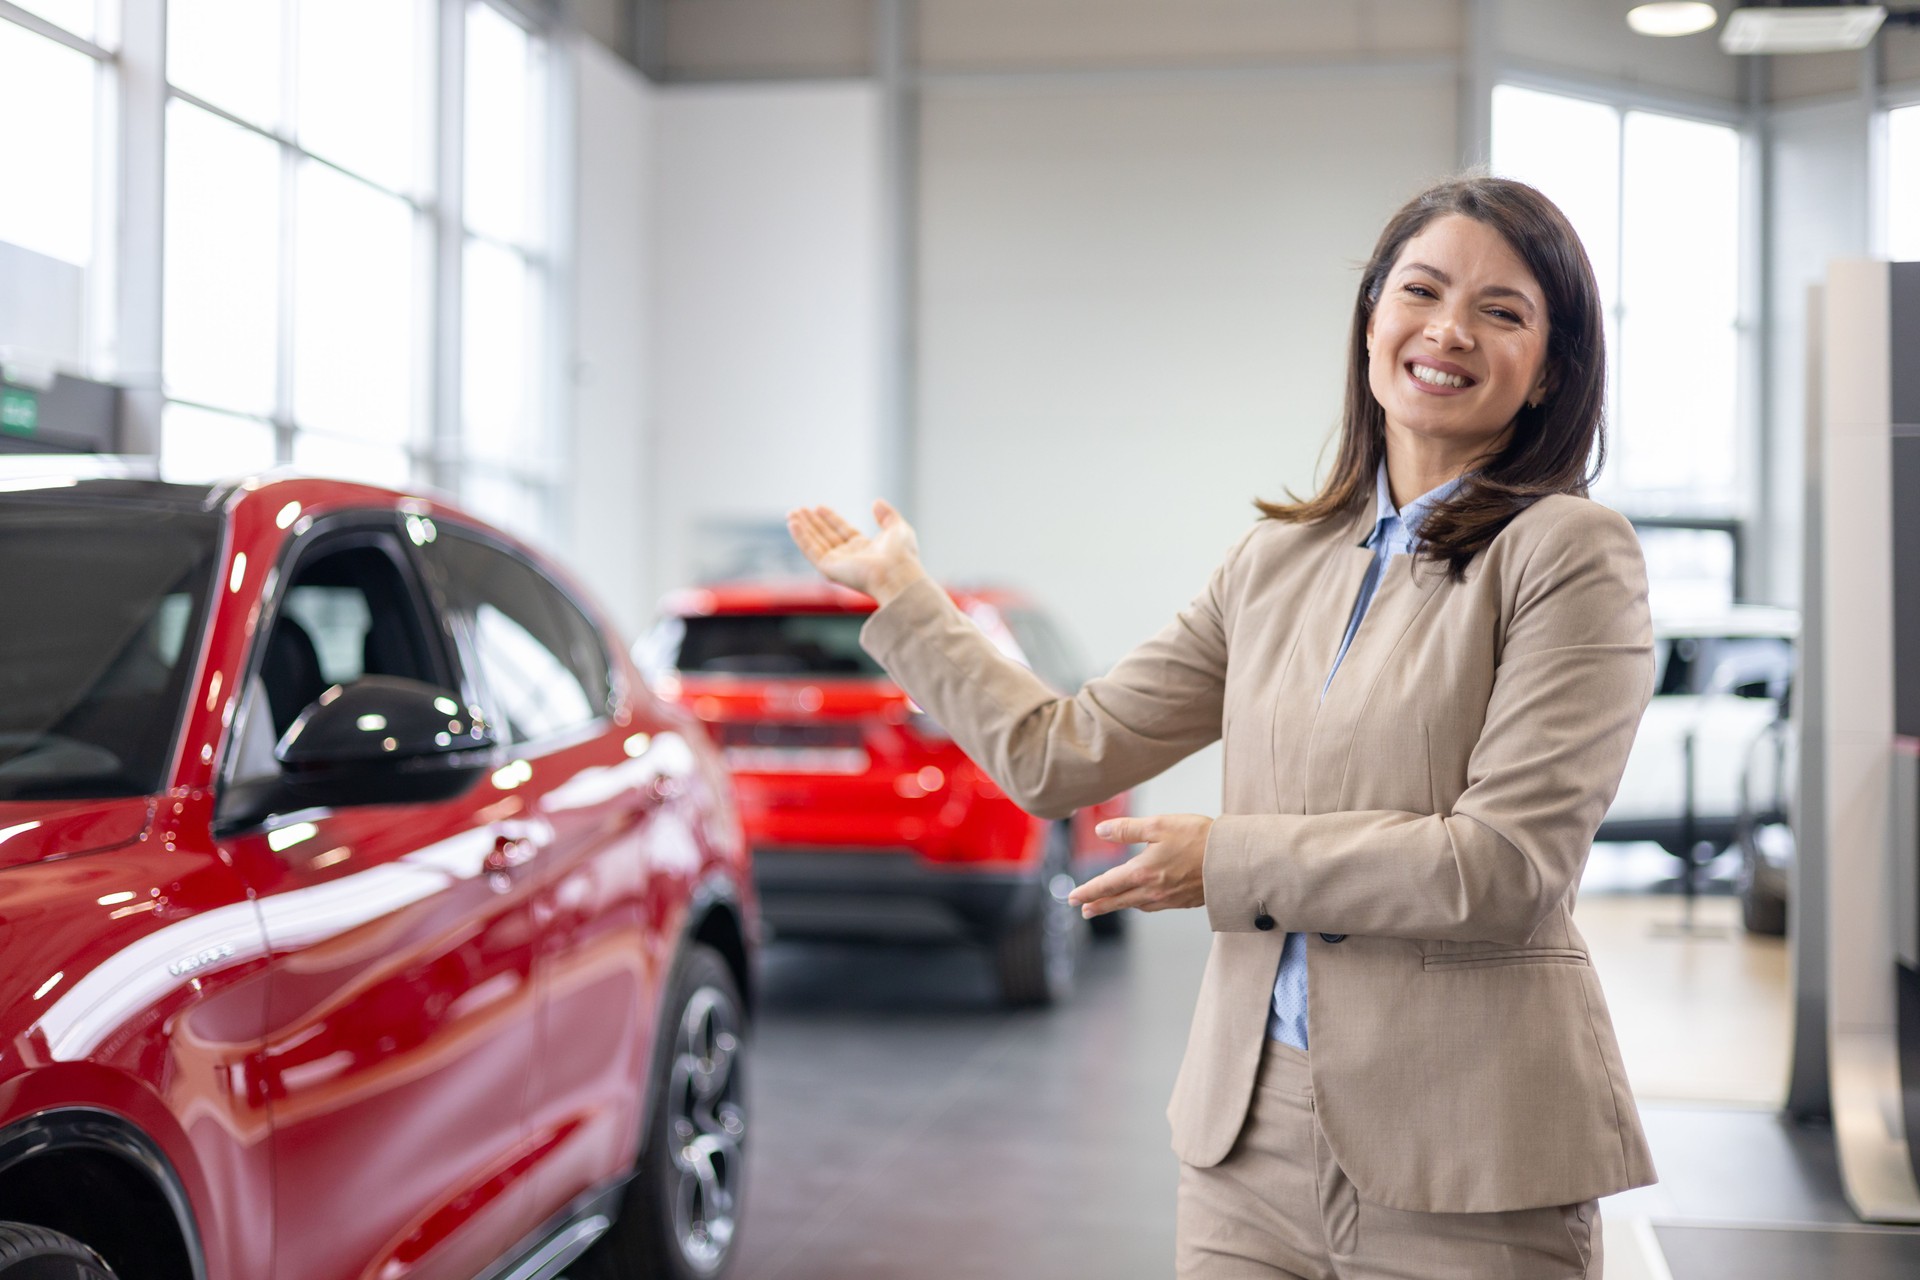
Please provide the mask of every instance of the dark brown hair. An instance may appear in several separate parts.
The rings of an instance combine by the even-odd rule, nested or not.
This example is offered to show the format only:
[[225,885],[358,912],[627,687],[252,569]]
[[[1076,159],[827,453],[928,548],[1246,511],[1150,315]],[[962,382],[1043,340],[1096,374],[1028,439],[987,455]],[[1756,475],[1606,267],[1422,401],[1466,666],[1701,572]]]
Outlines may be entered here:
[[1583,494],[1604,463],[1605,338],[1603,313],[1597,282],[1581,242],[1563,213],[1544,194],[1521,182],[1471,174],[1438,182],[1402,207],[1386,225],[1362,274],[1351,325],[1348,373],[1337,456],[1331,474],[1312,499],[1256,504],[1267,517],[1293,523],[1317,522],[1351,513],[1371,500],[1385,447],[1385,414],[1369,386],[1367,328],[1385,282],[1406,243],[1439,217],[1458,213],[1498,231],[1542,286],[1548,311],[1547,394],[1539,408],[1520,408],[1505,446],[1471,472],[1453,496],[1433,508],[1422,524],[1420,556],[1447,562],[1452,577],[1461,578],[1468,563],[1519,513],[1549,493]]

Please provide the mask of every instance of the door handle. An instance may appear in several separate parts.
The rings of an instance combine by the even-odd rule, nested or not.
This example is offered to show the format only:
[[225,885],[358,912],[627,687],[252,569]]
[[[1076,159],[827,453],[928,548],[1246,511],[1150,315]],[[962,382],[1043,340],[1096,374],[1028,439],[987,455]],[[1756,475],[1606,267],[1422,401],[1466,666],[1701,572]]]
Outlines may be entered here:
[[482,866],[494,889],[504,891],[511,886],[513,873],[530,862],[537,854],[540,848],[530,838],[501,836],[496,838],[493,850],[485,858]]

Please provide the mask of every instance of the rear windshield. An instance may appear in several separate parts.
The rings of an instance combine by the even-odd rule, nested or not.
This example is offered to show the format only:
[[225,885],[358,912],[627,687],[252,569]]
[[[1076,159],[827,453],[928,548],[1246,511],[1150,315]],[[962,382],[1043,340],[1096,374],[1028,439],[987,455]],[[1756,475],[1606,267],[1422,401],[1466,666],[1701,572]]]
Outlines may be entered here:
[[859,646],[859,632],[868,615],[860,613],[810,613],[800,612],[670,618],[662,622],[651,644],[668,668],[688,673],[808,677],[884,677],[883,669]]
[[219,534],[218,516],[206,513],[0,498],[0,600],[5,602],[6,623],[0,630],[0,800],[83,798],[149,794],[162,789],[209,592]]

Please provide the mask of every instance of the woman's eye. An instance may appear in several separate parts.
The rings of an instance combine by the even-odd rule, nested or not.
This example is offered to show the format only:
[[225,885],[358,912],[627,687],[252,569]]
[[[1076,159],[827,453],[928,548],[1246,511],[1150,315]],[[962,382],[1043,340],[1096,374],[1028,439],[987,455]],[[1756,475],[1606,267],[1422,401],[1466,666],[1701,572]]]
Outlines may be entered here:
[[1417,296],[1429,298],[1434,296],[1426,286],[1417,284],[1410,284],[1405,286],[1406,291]]
[[1519,323],[1519,317],[1513,312],[1498,308],[1490,310],[1489,314],[1509,323]]

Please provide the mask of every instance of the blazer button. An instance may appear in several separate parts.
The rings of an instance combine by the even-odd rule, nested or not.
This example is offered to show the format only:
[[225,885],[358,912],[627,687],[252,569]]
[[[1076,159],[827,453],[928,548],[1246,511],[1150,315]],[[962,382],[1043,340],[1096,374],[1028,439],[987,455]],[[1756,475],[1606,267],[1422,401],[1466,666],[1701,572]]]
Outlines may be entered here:
[[1343,942],[1348,936],[1344,934],[1326,933],[1321,933],[1320,936],[1323,941],[1329,944],[1335,944]]
[[1275,920],[1269,915],[1263,913],[1256,916],[1254,920],[1255,928],[1261,931],[1271,931],[1275,926]]

